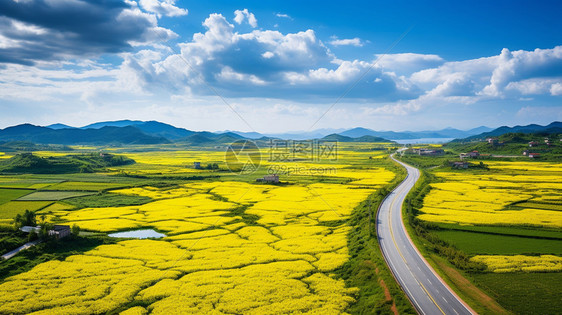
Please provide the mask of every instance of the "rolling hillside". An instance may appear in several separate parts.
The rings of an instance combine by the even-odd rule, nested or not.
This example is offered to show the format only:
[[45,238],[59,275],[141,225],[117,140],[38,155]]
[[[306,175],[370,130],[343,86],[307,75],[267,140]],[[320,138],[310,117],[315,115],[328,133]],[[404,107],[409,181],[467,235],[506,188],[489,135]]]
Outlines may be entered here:
[[516,126],[512,127],[504,126],[498,128],[491,131],[482,133],[462,139],[454,140],[457,142],[464,142],[484,139],[492,137],[497,137],[505,134],[512,133],[521,133],[525,134],[536,133],[541,133],[541,132],[550,134],[557,133],[562,133],[562,122],[555,121],[545,126],[534,124],[523,126]]

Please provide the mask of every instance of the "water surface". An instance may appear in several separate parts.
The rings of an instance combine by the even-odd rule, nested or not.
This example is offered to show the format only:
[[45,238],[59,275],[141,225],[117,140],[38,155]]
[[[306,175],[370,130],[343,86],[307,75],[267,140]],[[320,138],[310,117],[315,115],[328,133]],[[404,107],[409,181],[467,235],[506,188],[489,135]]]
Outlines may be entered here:
[[139,239],[152,238],[161,238],[166,236],[167,235],[154,231],[156,230],[150,229],[138,229],[140,230],[135,230],[120,232],[109,234],[108,235],[108,236],[118,238],[135,238]]
[[400,144],[434,144],[450,142],[450,141],[456,139],[454,138],[419,138],[417,139],[412,139],[392,140]]

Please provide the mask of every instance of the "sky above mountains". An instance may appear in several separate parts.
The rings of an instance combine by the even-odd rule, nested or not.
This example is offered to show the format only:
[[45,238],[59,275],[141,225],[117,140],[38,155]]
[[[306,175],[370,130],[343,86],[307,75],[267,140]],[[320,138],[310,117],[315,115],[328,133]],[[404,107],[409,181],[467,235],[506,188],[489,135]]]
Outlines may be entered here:
[[418,130],[451,127],[466,129],[482,125],[494,126],[549,122],[562,119],[562,6],[559,1],[473,1],[460,4],[452,1],[357,1],[348,3],[324,1],[250,1],[94,0],[2,0],[0,7],[0,128],[25,122],[47,125],[58,122],[76,126],[98,121],[124,119],[157,120],[194,130],[231,130],[271,132],[325,128],[348,128],[360,126],[378,130]]

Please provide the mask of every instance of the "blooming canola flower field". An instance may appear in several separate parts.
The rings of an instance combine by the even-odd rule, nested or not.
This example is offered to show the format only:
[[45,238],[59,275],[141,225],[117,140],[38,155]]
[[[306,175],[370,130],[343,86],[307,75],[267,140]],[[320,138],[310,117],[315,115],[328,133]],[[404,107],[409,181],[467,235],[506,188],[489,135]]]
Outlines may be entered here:
[[[111,190],[116,194],[151,197],[153,201],[142,205],[77,209],[57,207],[50,211],[49,219],[78,225],[84,230],[104,232],[152,228],[167,235],[160,239],[133,239],[99,246],[82,254],[70,256],[63,261],[50,261],[38,265],[29,271],[8,278],[0,284],[0,313],[67,314],[103,313],[118,310],[126,314],[142,314],[148,312],[156,314],[190,313],[213,314],[344,313],[359,289],[348,286],[333,273],[349,259],[347,237],[350,227],[346,221],[354,208],[371,194],[394,178],[394,173],[382,167],[344,168],[333,177],[348,179],[344,182],[295,182],[282,185],[265,185],[233,180],[193,181],[168,188],[148,186]],[[164,154],[150,153],[161,166],[172,167],[177,164],[163,158]],[[150,159],[139,153],[134,158],[149,164]]]
[[477,174],[462,172],[435,172],[444,182],[430,184],[433,188],[424,200],[423,214],[419,215],[420,219],[433,222],[486,225],[532,225],[541,227],[562,228],[562,171],[562,164],[529,162],[487,162],[494,173],[490,174]]
[[[442,171],[434,172],[441,181],[431,184],[432,189],[425,198],[419,219],[436,223],[506,227],[521,227],[529,231],[536,230],[560,231],[562,225],[562,164],[545,162],[500,162],[486,161],[489,167],[488,172]],[[551,255],[532,256],[528,255],[497,255],[477,255],[471,258],[472,261],[484,264],[489,272],[500,273],[529,272],[562,272],[562,257]]]
[[490,271],[497,273],[514,272],[520,271],[527,272],[562,272],[562,257],[551,255],[532,256],[518,255],[511,256],[495,255],[478,255],[471,258],[474,261],[484,263]]

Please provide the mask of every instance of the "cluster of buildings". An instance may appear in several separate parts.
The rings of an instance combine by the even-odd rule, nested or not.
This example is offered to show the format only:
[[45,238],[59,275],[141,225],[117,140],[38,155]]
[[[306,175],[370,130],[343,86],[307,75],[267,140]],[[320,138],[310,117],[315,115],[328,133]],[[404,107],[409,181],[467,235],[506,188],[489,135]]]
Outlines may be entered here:
[[459,156],[462,161],[465,158],[478,158],[481,154],[476,150],[466,153],[460,153]]
[[445,154],[444,150],[442,149],[431,149],[419,148],[416,148],[412,149],[412,152],[421,156],[441,156]]
[[[537,141],[532,141],[528,143],[529,145],[529,147],[536,147],[540,145],[541,144]],[[544,138],[544,141],[545,145],[550,146],[553,144],[551,143],[549,138]],[[562,140],[562,139],[560,140],[561,142]]]
[[[71,227],[67,225],[54,225],[52,229],[48,230],[48,235],[53,237],[57,239],[61,239],[67,237],[71,235]],[[41,230],[41,226],[35,226],[37,227],[29,226],[24,226],[20,228],[21,231],[27,233],[37,233]]]
[[526,151],[523,151],[523,155],[526,156],[528,156],[530,158],[536,158],[540,157],[540,153],[533,153],[528,150],[524,150]]

